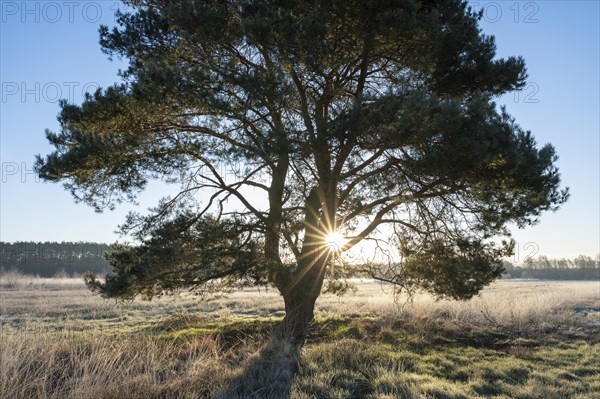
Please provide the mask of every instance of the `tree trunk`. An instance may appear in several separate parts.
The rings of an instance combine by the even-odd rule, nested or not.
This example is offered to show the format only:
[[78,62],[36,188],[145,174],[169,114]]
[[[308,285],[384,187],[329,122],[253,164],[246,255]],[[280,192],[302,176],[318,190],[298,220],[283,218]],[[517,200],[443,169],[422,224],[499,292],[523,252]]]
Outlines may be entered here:
[[316,300],[320,294],[327,265],[328,252],[324,244],[324,232],[319,227],[319,212],[321,204],[318,188],[312,189],[306,201],[305,220],[305,236],[301,252],[297,258],[298,266],[294,272],[287,276],[287,282],[278,287],[284,299],[286,315],[279,328],[276,335],[285,342],[290,343],[292,351],[297,351],[303,344],[309,328],[314,318],[314,308]]
[[284,296],[285,308],[286,314],[280,326],[279,336],[294,346],[301,346],[304,342],[308,330],[314,318],[314,308],[316,300],[314,296],[308,297],[304,294],[300,292],[295,292]]
[[304,343],[308,331],[314,319],[314,307],[321,290],[325,273],[326,263],[326,258],[321,254],[315,254],[315,258],[310,261],[301,262],[298,270],[292,281],[290,288],[282,293],[284,299],[286,315],[278,329],[278,337],[286,341],[294,348],[299,349]]

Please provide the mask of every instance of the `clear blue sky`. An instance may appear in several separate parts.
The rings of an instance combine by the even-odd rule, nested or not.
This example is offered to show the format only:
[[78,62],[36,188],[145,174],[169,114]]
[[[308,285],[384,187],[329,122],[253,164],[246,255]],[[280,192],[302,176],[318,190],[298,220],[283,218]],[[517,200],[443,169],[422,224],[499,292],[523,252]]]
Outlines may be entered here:
[[[123,204],[114,211],[97,214],[84,204],[76,204],[60,184],[40,183],[31,171],[35,153],[47,154],[51,149],[44,138],[44,129],[57,130],[58,97],[80,102],[85,89],[94,90],[98,85],[104,87],[118,80],[116,73],[123,64],[109,61],[98,45],[98,26],[102,23],[111,25],[114,21],[114,10],[122,6],[118,1],[51,2],[1,0],[0,5],[0,54],[1,110],[0,121],[2,174],[0,200],[0,239],[4,241],[30,240],[114,242],[119,237],[113,233],[130,209],[144,210],[155,204],[164,191],[160,185],[151,186],[140,198],[140,206]],[[516,97],[512,93],[499,100],[525,129],[531,130],[541,144],[551,141],[558,151],[563,183],[571,188],[572,198],[556,213],[545,213],[537,226],[513,232],[520,249],[520,260],[535,250],[550,257],[573,257],[581,253],[593,256],[600,251],[600,240],[599,41],[599,1],[472,1],[473,5],[485,9],[484,31],[496,37],[499,56],[522,55],[528,66],[530,85]]]

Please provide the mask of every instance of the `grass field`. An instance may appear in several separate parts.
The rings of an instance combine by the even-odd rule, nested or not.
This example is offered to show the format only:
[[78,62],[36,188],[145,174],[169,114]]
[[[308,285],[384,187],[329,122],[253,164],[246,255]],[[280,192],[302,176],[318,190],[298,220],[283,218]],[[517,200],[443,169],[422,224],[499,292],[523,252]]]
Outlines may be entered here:
[[281,298],[274,291],[248,290],[206,303],[192,296],[167,297],[147,302],[114,303],[89,294],[80,280],[27,278],[6,274],[0,282],[1,339],[0,395],[4,398],[326,398],[567,398],[600,399],[600,282],[500,281],[485,289],[480,296],[467,302],[437,301],[423,294],[401,307],[395,306],[389,287],[367,282],[358,283],[358,292],[342,297],[323,295],[317,303],[316,322],[297,369],[268,346],[270,332],[283,315]]

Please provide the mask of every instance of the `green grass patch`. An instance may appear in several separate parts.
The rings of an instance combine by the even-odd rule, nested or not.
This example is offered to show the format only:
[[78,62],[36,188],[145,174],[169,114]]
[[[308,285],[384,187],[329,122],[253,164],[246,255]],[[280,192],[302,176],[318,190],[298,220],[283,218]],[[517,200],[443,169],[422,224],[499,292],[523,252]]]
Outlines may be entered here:
[[[394,397],[471,398],[487,397],[508,398],[538,398],[599,397],[598,382],[600,358],[597,344],[582,342],[572,343],[568,349],[559,349],[542,346],[534,350],[527,359],[519,358],[500,350],[442,345],[428,347],[425,354],[416,353],[406,345],[392,345],[367,339],[346,339],[309,345],[305,349],[303,366],[295,381],[311,381],[312,385],[299,383],[296,388],[313,397],[323,397],[322,390],[326,386],[329,391],[342,393],[342,397],[380,398],[390,394]],[[566,360],[560,365],[543,360],[544,355],[549,351],[557,356],[564,355]],[[573,357],[576,352],[580,358]]]

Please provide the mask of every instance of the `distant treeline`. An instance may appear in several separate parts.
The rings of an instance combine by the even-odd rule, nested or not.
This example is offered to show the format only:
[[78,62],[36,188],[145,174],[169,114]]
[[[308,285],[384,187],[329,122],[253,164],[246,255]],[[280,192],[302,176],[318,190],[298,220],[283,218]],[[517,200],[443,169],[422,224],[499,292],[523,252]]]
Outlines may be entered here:
[[588,256],[581,255],[573,259],[550,259],[545,256],[540,256],[536,258],[530,258],[526,259],[523,265],[516,266],[508,262],[503,263],[506,270],[505,278],[523,278],[542,279],[565,280],[600,280],[600,254],[594,259]]
[[18,242],[12,243],[0,242],[0,268],[6,271],[15,270],[24,274],[38,275],[44,277],[50,277],[59,275],[74,276],[82,274],[89,271],[98,274],[106,274],[110,269],[108,262],[104,259],[103,254],[110,250],[110,245],[88,242]]

